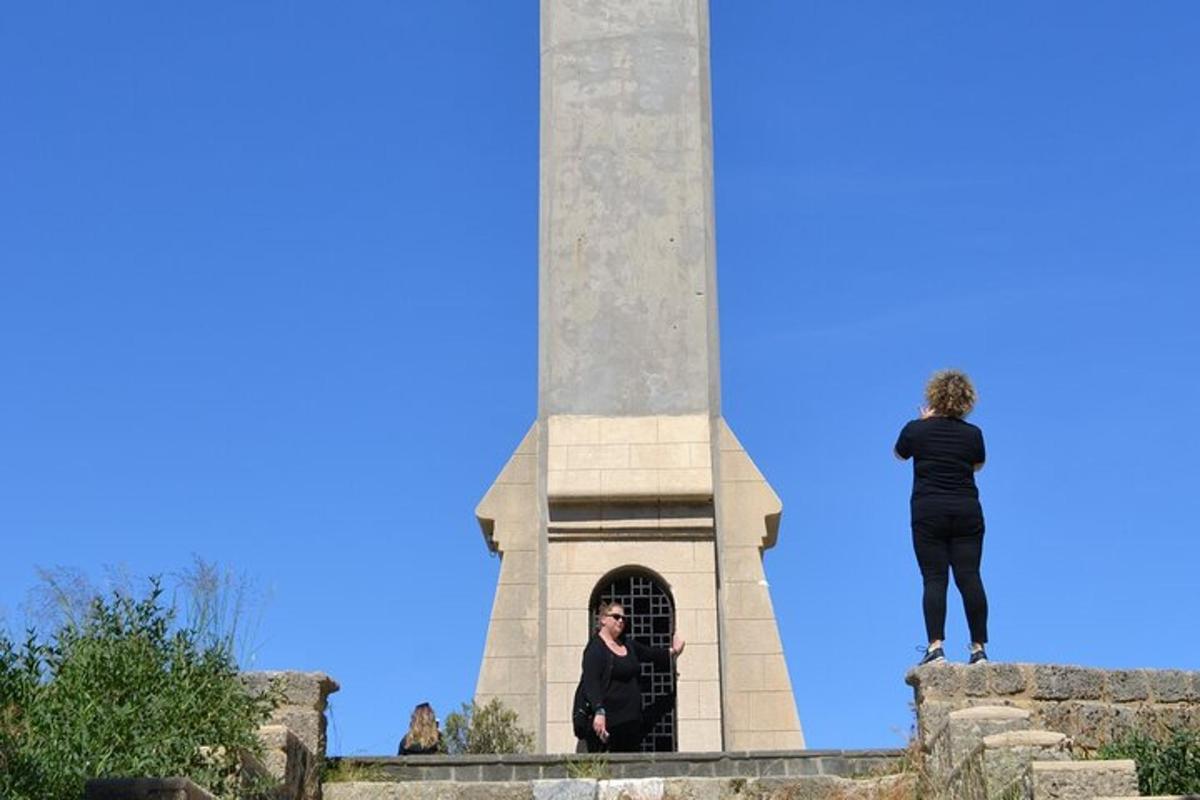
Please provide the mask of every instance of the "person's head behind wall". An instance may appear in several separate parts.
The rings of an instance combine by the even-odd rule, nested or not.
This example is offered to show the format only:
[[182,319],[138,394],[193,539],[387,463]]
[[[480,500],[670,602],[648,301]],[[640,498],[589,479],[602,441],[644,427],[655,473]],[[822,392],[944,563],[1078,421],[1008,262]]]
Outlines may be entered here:
[[946,369],[935,372],[926,385],[925,396],[929,409],[938,416],[961,419],[971,413],[977,401],[977,393],[968,376],[959,370]]
[[410,748],[429,748],[435,746],[438,742],[440,737],[435,713],[431,705],[427,702],[422,702],[415,707],[412,713],[410,721],[410,728],[405,738],[405,744]]

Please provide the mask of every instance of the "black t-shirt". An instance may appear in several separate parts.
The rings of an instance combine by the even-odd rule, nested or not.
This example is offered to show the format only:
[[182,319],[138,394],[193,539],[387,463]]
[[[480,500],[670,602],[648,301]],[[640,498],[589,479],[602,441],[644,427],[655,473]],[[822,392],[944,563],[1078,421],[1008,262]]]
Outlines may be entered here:
[[974,477],[974,465],[984,463],[986,454],[982,432],[979,428],[961,419],[937,416],[910,421],[901,431],[895,446],[896,453],[903,458],[913,458],[913,487],[911,499],[911,513],[914,520],[943,515],[982,514]]

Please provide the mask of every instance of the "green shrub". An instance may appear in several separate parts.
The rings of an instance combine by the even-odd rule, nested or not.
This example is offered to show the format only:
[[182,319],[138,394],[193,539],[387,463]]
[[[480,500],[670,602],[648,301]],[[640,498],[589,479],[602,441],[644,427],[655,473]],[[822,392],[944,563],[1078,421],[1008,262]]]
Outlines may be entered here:
[[1200,731],[1182,729],[1157,737],[1151,736],[1143,732],[1135,732],[1099,749],[1097,754],[1100,758],[1113,759],[1127,758],[1136,761],[1139,790],[1144,795],[1178,795],[1200,793]]
[[446,751],[451,754],[507,754],[532,752],[535,736],[519,726],[517,713],[507,707],[496,697],[481,706],[473,702],[464,703],[460,711],[449,714],[445,721],[444,740]]
[[19,646],[0,630],[0,796],[8,800],[79,800],[87,778],[186,775],[225,799],[236,797],[241,754],[262,752],[255,731],[268,718],[277,697],[251,697],[243,688],[228,639],[211,637],[211,628],[176,624],[176,609],[163,605],[161,582],[152,578],[148,594],[139,600],[122,591],[93,599],[84,614],[66,617],[46,640],[31,630]]

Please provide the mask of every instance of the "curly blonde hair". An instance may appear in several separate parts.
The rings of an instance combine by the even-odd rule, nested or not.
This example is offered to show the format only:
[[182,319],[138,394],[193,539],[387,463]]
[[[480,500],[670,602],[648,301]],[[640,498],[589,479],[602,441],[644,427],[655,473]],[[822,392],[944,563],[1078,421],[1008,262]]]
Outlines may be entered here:
[[977,401],[977,393],[968,376],[961,371],[949,369],[936,372],[926,384],[925,395],[929,408],[939,416],[958,418],[966,417],[973,409]]
[[429,703],[421,703],[415,707],[411,715],[410,728],[404,739],[405,746],[410,747],[417,745],[423,748],[428,748],[438,743],[440,737],[435,712]]

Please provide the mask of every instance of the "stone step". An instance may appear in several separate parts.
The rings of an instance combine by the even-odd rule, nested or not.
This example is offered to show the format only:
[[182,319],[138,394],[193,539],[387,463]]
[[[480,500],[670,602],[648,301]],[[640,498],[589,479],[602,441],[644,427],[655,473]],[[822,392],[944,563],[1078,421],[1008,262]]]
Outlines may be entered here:
[[1093,800],[1097,797],[1138,797],[1138,791],[1135,762],[1130,759],[1116,760],[1064,761],[1035,761],[1030,764],[1029,778],[1030,794],[1033,800]]
[[872,779],[849,779],[832,776],[807,776],[787,778],[655,778],[603,780],[585,779],[543,780],[515,782],[481,782],[427,781],[326,783],[323,787],[323,800],[694,800],[698,798],[787,798],[791,800],[876,800],[880,798],[911,797],[916,789],[916,776],[911,773]]
[[933,739],[931,747],[932,768],[940,774],[949,775],[975,751],[986,736],[1016,731],[1023,731],[1030,728],[1030,711],[1009,706],[977,706],[951,712],[944,727]]

